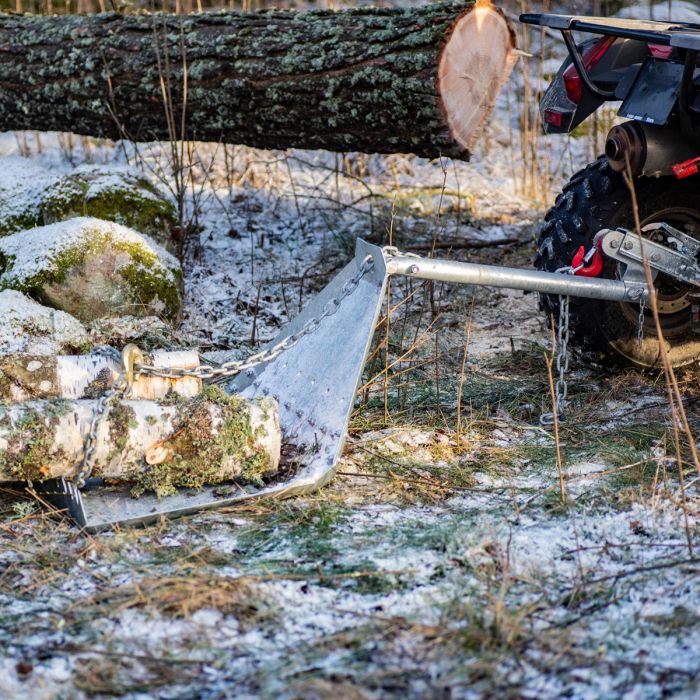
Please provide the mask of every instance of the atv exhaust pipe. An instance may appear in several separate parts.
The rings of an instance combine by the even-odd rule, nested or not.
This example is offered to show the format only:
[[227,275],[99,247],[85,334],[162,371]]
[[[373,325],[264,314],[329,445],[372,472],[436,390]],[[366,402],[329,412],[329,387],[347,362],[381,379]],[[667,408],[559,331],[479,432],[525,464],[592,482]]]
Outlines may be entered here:
[[673,175],[672,165],[685,161],[697,154],[697,145],[689,143],[678,129],[645,124],[635,121],[629,121],[612,128],[608,135],[605,146],[605,154],[612,169],[618,172],[625,171],[628,159],[633,176],[659,177]]

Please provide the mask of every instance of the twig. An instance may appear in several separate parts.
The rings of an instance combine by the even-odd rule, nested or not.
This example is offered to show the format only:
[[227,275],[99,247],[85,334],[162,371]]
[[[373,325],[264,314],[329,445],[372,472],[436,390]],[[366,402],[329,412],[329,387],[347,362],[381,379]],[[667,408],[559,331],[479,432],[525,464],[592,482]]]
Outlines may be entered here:
[[517,237],[508,237],[510,238],[497,239],[489,241],[465,240],[466,239],[454,240],[447,240],[437,241],[433,243],[411,243],[410,248],[415,251],[429,250],[432,251],[438,250],[463,249],[479,249],[509,245],[524,245],[530,242],[526,240],[524,241]]

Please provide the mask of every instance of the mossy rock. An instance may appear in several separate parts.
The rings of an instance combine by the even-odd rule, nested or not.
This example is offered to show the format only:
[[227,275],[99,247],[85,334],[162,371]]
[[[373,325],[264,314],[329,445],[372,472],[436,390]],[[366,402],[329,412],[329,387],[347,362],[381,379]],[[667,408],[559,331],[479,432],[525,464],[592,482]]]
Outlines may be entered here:
[[143,177],[128,171],[105,171],[93,168],[84,169],[55,181],[46,191],[41,204],[43,223],[48,224],[79,216],[90,216],[118,223],[150,236],[163,245],[168,243],[175,220],[175,208]]
[[127,168],[84,166],[67,175],[59,175],[28,159],[10,157],[0,159],[0,236],[7,236],[27,229],[81,216],[91,216],[115,222],[149,235],[161,244],[169,246],[176,215],[173,205],[143,176]]
[[115,223],[93,218],[80,217],[20,232],[0,239],[0,289],[13,289],[23,292],[45,305],[65,311],[83,322],[123,314],[140,317],[153,315],[172,321],[178,317],[181,306],[182,273],[177,259],[147,236]]
[[0,159],[0,236],[5,236],[35,226],[43,224],[43,217],[41,209],[41,204],[46,188],[50,181],[47,171],[39,165],[27,159],[18,157],[9,157]]

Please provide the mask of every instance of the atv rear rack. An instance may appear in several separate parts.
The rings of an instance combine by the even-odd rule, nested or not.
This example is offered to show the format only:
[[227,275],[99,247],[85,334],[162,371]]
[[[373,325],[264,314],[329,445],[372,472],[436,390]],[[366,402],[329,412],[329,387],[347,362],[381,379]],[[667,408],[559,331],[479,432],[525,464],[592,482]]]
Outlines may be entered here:
[[700,25],[691,23],[654,21],[552,14],[523,13],[519,18],[520,23],[550,28],[560,31],[573,64],[580,78],[591,95],[603,101],[620,99],[614,92],[601,89],[591,79],[571,33],[575,31],[604,36],[634,40],[651,45],[667,46],[685,51],[684,64],[680,89],[681,103],[688,112],[700,115],[700,109],[693,104],[690,97],[692,84],[700,52]]
[[525,13],[520,15],[519,21],[525,24],[546,27],[564,32],[578,31],[586,33],[630,39],[658,45],[668,46],[700,52],[700,25],[692,23],[655,21],[569,15]]

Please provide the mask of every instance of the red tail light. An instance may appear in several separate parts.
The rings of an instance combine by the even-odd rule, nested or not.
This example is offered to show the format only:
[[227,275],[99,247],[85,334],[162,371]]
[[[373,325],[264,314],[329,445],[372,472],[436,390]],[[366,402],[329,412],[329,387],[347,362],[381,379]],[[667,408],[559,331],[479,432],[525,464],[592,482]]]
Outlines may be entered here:
[[[603,56],[616,40],[615,37],[604,37],[586,50],[582,57],[582,61],[587,74],[600,61]],[[563,78],[565,88],[568,98],[577,105],[580,101],[582,96],[583,83],[573,63],[564,73]]]
[[653,44],[647,44],[652,57],[659,59],[668,60],[673,56],[675,52],[675,48],[668,46]]

